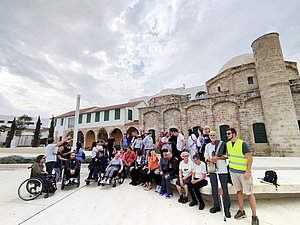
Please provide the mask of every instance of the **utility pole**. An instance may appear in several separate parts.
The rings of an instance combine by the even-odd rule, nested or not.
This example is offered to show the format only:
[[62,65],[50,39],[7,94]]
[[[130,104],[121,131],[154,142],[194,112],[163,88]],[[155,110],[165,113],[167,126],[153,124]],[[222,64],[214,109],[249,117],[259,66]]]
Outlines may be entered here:
[[73,149],[76,149],[77,138],[78,130],[78,121],[79,117],[80,101],[80,95],[77,95],[76,108],[75,115],[74,124],[73,139]]

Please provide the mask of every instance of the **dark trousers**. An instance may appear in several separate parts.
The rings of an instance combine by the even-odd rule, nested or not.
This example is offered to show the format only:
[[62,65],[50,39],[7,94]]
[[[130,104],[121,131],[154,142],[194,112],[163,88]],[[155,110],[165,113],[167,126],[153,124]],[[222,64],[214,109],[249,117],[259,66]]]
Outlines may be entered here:
[[149,174],[147,173],[146,175],[145,182],[149,182],[152,183],[152,178],[153,180],[155,173],[154,175],[154,171],[155,169],[152,170],[151,169]]
[[77,178],[79,174],[80,170],[81,169],[76,169],[74,174],[72,175],[70,174],[70,170],[66,170],[65,172],[66,178],[66,180],[69,180],[71,178]]
[[96,166],[92,166],[90,170],[88,178],[91,179],[93,177],[95,179],[99,178],[98,177],[98,174],[100,171],[103,172],[105,171],[105,167],[100,165]]
[[162,179],[160,174],[154,174],[154,180],[156,184],[157,185],[161,185],[161,179]]
[[53,161],[51,162],[47,162],[46,165],[46,171],[49,173],[47,174],[52,174],[52,172],[56,163],[57,162]]
[[[228,192],[228,174],[218,174],[223,192],[223,198],[224,208],[225,208],[229,209],[230,207],[231,202],[230,199]],[[212,193],[214,201],[214,206],[220,207],[218,191],[218,183],[217,174],[215,173],[211,173],[209,174],[212,191]]]
[[141,168],[133,168],[131,171],[131,177],[132,183],[133,185],[137,185],[140,181],[140,174]]
[[[202,196],[200,192],[200,188],[201,188],[207,185],[208,184],[207,180],[202,180],[200,181],[195,184],[190,183],[190,185],[188,185],[188,189],[192,199],[194,202],[198,202],[196,198],[196,195],[199,201],[199,203],[204,203],[203,198],[202,200]],[[197,178],[194,179],[197,180]]]
[[146,182],[146,178],[148,169],[143,169],[145,170],[140,170],[139,173],[139,177],[140,183],[145,183]]
[[[161,184],[161,192],[167,192],[168,196],[169,195],[174,193],[172,193],[171,180],[175,178],[175,176],[171,175],[167,174],[169,173],[166,173],[162,175]],[[169,175],[166,179],[165,177],[166,175]]]
[[133,164],[134,166],[134,162],[132,163],[131,163],[127,165],[125,165],[124,172],[124,179],[127,178],[128,172],[129,174],[130,168]]

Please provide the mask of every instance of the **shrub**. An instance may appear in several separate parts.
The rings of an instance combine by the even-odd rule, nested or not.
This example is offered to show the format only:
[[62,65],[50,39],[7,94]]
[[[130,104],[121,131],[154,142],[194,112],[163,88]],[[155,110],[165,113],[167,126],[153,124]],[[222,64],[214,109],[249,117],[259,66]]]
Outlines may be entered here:
[[34,163],[35,159],[36,158],[25,158],[21,156],[17,155],[11,155],[13,156],[9,156],[0,158],[0,164],[21,164]]

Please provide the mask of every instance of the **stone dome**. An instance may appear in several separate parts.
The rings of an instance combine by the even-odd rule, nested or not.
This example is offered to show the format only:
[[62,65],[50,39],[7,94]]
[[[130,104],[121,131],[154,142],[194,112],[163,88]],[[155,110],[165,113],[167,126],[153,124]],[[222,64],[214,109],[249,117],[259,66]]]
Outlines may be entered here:
[[226,63],[223,66],[218,73],[219,74],[226,70],[226,69],[242,65],[252,63],[254,63],[254,59],[253,54],[249,53],[247,54],[243,54],[235,57],[231,59]]
[[154,96],[155,97],[160,97],[170,95],[184,95],[177,90],[175,89],[167,88],[169,89],[165,89]]

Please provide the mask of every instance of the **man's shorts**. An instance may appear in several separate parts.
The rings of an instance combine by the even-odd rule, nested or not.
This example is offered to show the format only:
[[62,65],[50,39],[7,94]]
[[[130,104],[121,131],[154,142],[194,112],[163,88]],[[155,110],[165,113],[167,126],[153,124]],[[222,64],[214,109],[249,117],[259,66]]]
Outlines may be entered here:
[[[184,182],[185,185],[188,185],[191,181],[191,177],[188,177]],[[180,183],[180,178],[178,178],[176,182],[176,185],[181,186]]]
[[253,178],[251,174],[250,173],[250,178],[247,180],[244,179],[244,174],[236,173],[230,171],[231,178],[235,189],[238,193],[238,191],[242,191],[247,195],[249,195],[253,194]]

